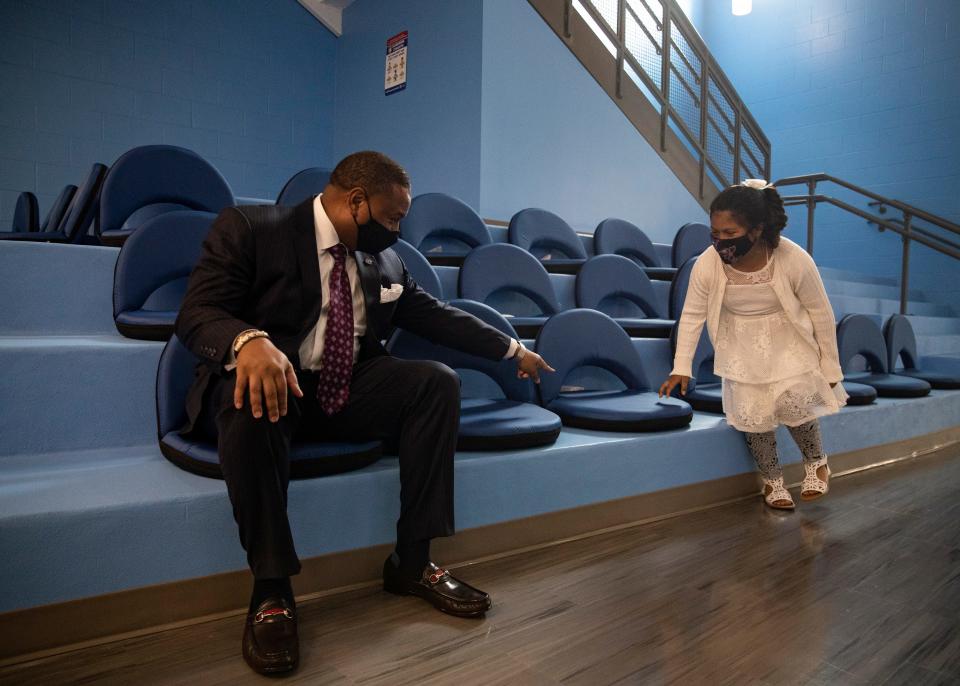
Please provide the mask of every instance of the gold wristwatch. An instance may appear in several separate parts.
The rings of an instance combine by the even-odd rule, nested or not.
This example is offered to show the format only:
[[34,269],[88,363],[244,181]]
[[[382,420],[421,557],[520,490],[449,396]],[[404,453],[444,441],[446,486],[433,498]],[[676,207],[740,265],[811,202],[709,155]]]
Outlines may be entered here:
[[521,341],[517,338],[517,343],[518,345],[513,357],[518,363],[522,360],[526,353],[526,349]]
[[269,335],[266,331],[254,329],[249,329],[240,333],[234,341],[233,349],[235,356],[239,354],[243,346],[250,341],[256,338],[269,338]]

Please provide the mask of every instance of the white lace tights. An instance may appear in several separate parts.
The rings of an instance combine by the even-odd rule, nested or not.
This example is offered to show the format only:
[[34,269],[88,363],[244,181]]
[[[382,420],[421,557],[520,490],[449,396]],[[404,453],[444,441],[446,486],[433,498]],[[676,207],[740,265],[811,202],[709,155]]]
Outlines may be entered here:
[[[757,464],[759,470],[766,480],[775,480],[782,477],[782,469],[778,459],[776,436],[774,431],[759,433],[743,432],[749,449]],[[819,421],[815,419],[801,425],[793,427],[787,427],[793,439],[799,448],[805,462],[815,462],[823,457]]]

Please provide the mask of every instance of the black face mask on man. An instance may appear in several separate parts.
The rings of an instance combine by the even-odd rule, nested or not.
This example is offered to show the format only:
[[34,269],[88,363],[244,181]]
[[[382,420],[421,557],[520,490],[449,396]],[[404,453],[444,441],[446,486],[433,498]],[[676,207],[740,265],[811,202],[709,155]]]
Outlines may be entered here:
[[748,233],[736,238],[722,239],[713,238],[712,241],[713,246],[724,263],[732,265],[741,260],[752,248],[756,240],[751,238]]
[[392,231],[381,224],[373,217],[368,194],[367,203],[370,215],[368,221],[361,225],[357,220],[357,216],[352,215],[357,228],[357,243],[356,250],[368,254],[375,254],[379,253],[395,244],[399,237],[399,232]]

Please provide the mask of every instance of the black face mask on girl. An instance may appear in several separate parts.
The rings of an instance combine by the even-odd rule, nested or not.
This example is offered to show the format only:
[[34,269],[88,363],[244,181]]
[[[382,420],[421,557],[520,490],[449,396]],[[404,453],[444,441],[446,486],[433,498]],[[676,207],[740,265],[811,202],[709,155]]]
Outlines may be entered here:
[[735,264],[747,254],[752,248],[755,242],[747,233],[742,236],[736,238],[722,239],[713,238],[712,241],[713,246],[719,255],[722,261],[727,264]]
[[[357,227],[357,243],[356,250],[368,254],[375,254],[379,253],[395,244],[399,237],[399,232],[392,231],[378,222],[373,216],[371,210],[369,221],[362,225],[358,224],[355,214],[353,218]],[[370,205],[368,195],[368,210]]]

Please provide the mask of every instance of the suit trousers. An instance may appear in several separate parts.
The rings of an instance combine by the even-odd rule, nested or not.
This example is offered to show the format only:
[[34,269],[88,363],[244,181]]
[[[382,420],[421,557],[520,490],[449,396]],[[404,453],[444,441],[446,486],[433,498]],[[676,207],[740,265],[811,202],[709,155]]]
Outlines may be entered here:
[[454,498],[453,461],[459,424],[460,382],[456,372],[438,362],[401,360],[386,355],[365,359],[354,366],[348,403],[330,418],[322,411],[316,398],[317,373],[306,371],[297,373],[304,396],[301,400],[288,393],[288,414],[275,423],[269,422],[265,406],[262,419],[253,418],[247,397],[240,411],[233,406],[235,372],[219,377],[206,396],[198,428],[212,438],[217,436],[219,460],[250,568],[257,579],[277,578],[297,574],[300,569],[287,514],[287,493],[290,473],[289,452],[292,441],[381,440],[398,451],[401,488],[400,515],[397,524],[398,542],[410,542],[451,535],[454,530]]

